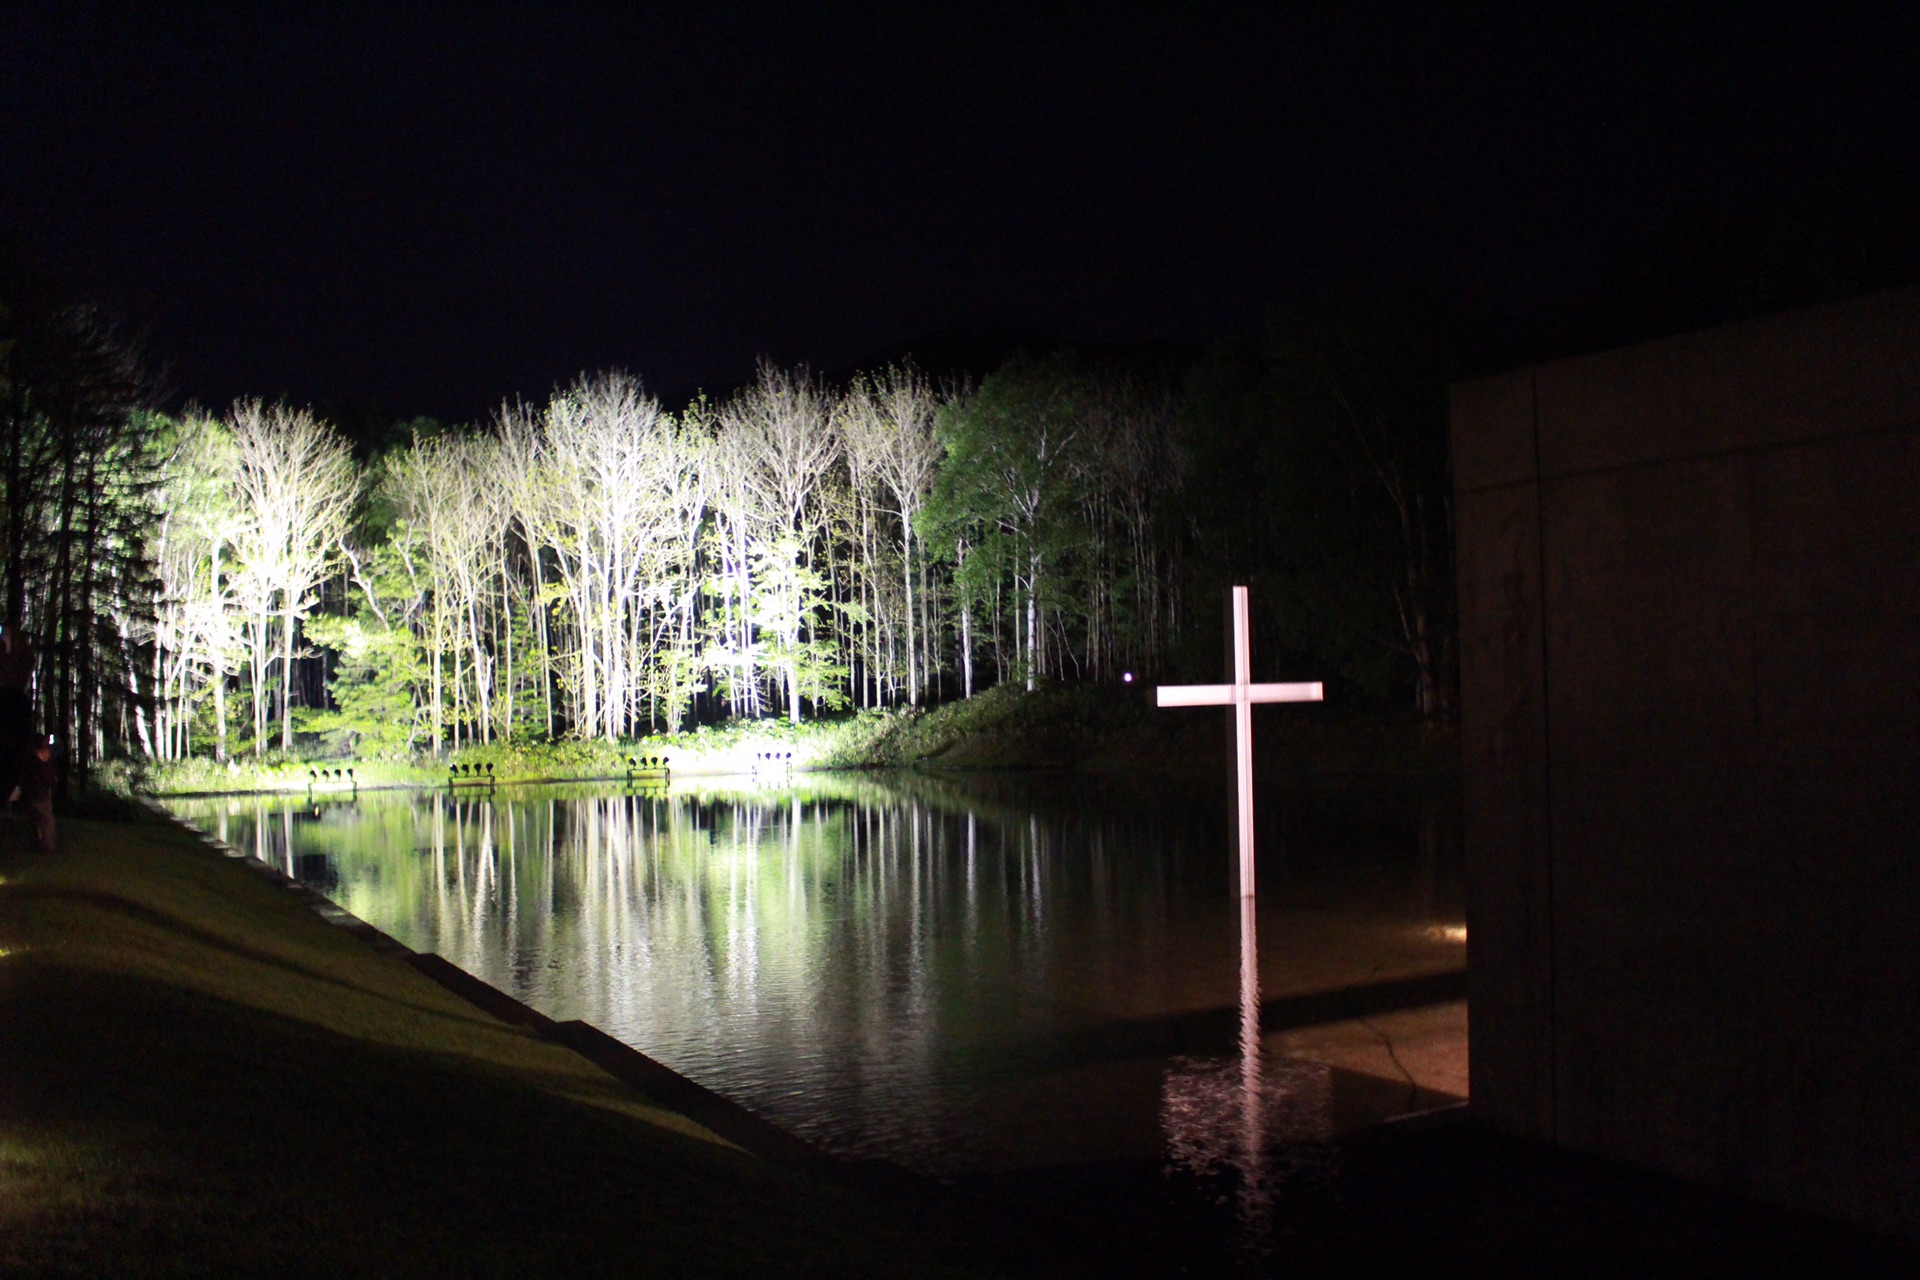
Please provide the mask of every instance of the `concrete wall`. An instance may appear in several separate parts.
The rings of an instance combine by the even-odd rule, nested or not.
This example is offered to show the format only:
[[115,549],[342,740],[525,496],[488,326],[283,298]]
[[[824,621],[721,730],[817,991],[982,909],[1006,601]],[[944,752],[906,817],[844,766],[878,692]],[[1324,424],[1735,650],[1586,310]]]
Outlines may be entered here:
[[1920,1225],[1920,291],[1897,293],[1546,365],[1455,387],[1452,410],[1458,524],[1469,888],[1472,1108],[1496,1127],[1916,1236]]

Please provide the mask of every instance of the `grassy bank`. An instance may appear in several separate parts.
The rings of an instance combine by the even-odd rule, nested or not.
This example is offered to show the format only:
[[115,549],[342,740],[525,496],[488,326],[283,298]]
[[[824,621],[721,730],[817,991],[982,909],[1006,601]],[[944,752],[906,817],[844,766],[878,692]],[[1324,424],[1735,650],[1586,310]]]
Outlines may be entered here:
[[[871,745],[874,764],[967,769],[1079,768],[1088,770],[1217,771],[1231,756],[1224,709],[1158,709],[1151,685],[1049,685],[1029,694],[1010,684],[904,721]],[[1449,779],[1458,774],[1457,740],[1451,729],[1430,727],[1401,714],[1320,704],[1256,708],[1255,719],[1262,769],[1294,774]]]
[[600,740],[467,746],[437,758],[427,755],[401,759],[325,759],[275,756],[218,761],[202,758],[178,762],[114,763],[101,774],[108,789],[160,795],[242,791],[306,791],[311,785],[337,789],[347,784],[335,776],[316,779],[313,772],[351,769],[359,786],[417,786],[445,784],[456,765],[463,773],[481,772],[501,782],[585,780],[622,777],[636,760],[665,756],[678,774],[728,774],[749,772],[761,753],[791,753],[797,768],[855,768],[874,761],[877,744],[915,717],[906,712],[869,712],[860,715],[793,726],[782,720],[744,721],[611,743]]
[[863,1196],[777,1168],[735,1148],[560,1046],[484,1015],[400,961],[327,924],[285,890],[164,824],[65,823],[55,857],[27,855],[20,830],[0,831],[0,1131],[0,1274],[89,1275],[957,1275],[925,1240]]
[[[338,790],[345,780],[313,773],[351,768],[359,786],[445,784],[452,766],[507,782],[619,778],[637,761],[665,757],[677,775],[749,773],[763,753],[789,754],[798,769],[908,768],[993,769],[1072,768],[1176,772],[1218,769],[1229,753],[1220,711],[1156,709],[1150,686],[1048,685],[1030,694],[1012,684],[932,709],[875,711],[794,726],[780,720],[745,721],[617,743],[573,741],[469,747],[446,756],[397,760],[205,760],[110,767],[104,778],[111,789],[161,795],[241,791],[305,791],[311,785]],[[1320,705],[1258,709],[1261,768],[1301,776],[1388,777],[1416,781],[1450,780],[1458,769],[1456,736],[1401,715]]]

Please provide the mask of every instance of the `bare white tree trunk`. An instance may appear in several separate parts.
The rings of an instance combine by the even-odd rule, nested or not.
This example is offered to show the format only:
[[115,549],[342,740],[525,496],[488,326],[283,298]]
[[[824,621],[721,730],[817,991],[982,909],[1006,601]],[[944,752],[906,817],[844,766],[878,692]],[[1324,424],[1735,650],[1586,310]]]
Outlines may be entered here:
[[[308,595],[326,575],[357,490],[357,478],[348,449],[329,426],[307,411],[244,401],[236,404],[229,420],[238,458],[238,490],[248,511],[248,572],[256,577],[256,684],[264,683],[268,606],[276,596],[283,630],[281,638],[281,748],[291,750],[292,663],[298,622],[314,602]],[[264,704],[255,690],[256,750],[265,734]]]

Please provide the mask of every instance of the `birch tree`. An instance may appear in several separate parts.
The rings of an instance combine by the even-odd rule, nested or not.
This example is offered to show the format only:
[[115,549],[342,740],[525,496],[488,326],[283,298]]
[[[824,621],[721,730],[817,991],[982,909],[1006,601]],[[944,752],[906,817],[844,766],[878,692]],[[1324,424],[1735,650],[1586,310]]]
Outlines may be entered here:
[[[308,411],[252,400],[236,403],[229,419],[237,454],[237,484],[249,513],[244,532],[251,601],[256,611],[254,668],[257,684],[264,681],[269,612],[275,612],[280,622],[281,695],[281,749],[292,750],[292,672],[297,624],[314,603],[313,590],[331,566],[356,493],[357,475],[348,449],[331,428]],[[256,754],[264,747],[265,719],[261,689],[255,688]]]
[[933,485],[941,450],[935,432],[935,400],[931,387],[918,372],[910,366],[890,368],[878,376],[858,378],[840,408],[841,432],[850,456],[858,456],[884,484],[892,498],[901,541],[901,574],[908,702],[919,705],[928,658],[919,641],[928,628],[917,607],[914,588],[917,565],[914,553],[914,528]]
[[776,634],[791,723],[801,720],[801,682],[799,672],[802,632],[811,627],[810,611],[800,607],[797,596],[806,571],[815,530],[815,494],[823,476],[839,456],[839,443],[821,391],[804,371],[788,372],[762,361],[755,384],[735,397],[722,413],[734,446],[731,457],[746,492],[756,497],[768,542],[778,541],[794,558],[793,572],[778,575],[782,590],[793,596],[773,613],[785,621]]
[[158,578],[153,628],[157,752],[163,759],[189,756],[197,702],[210,697],[215,760],[227,756],[225,686],[239,647],[231,576],[234,545],[244,526],[246,515],[236,496],[237,455],[231,435],[220,422],[199,414],[171,426],[164,441],[154,551]]

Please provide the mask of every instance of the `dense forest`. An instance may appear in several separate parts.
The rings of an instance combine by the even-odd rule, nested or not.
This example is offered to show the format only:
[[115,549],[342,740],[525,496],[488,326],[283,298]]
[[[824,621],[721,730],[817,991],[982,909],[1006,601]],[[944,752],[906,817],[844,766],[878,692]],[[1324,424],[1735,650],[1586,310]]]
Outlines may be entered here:
[[737,717],[809,718],[853,709],[928,705],[1004,683],[1217,673],[1220,591],[1230,580],[1255,583],[1263,670],[1323,676],[1347,699],[1445,717],[1450,708],[1450,540],[1441,380],[1377,327],[1275,330],[1263,347],[1144,359],[1136,353],[1017,355],[977,382],[934,382],[905,363],[832,383],[768,363],[737,393],[668,411],[627,373],[598,373],[470,428],[413,422],[401,443],[359,448],[309,409],[254,401],[168,416],[146,408],[132,353],[82,308],[12,310],[0,359],[9,459],[4,512],[7,625],[40,643],[37,701],[71,768],[104,756],[413,755],[490,742],[623,737]]
[[93,307],[72,304],[36,276],[9,273],[0,300],[0,605],[7,644],[28,643],[34,656],[30,689],[44,729],[53,736],[67,778],[85,779],[95,758],[127,741],[118,729],[137,720],[146,696],[146,654],[137,633],[160,589],[149,542],[155,513],[156,462],[139,408],[152,396],[133,344]]

